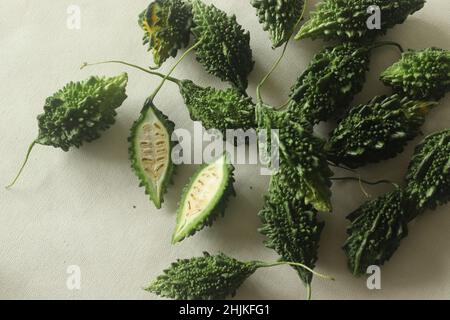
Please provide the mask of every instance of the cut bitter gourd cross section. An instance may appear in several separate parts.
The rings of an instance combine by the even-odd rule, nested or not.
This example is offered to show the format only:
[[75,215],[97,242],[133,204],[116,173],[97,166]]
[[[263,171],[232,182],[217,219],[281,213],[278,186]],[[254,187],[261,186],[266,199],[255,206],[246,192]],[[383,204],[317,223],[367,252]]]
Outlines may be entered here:
[[130,158],[132,163],[132,167],[139,178],[141,183],[140,186],[144,186],[154,204],[159,210],[163,201],[163,196],[171,179],[174,169],[174,165],[171,159],[171,152],[174,144],[171,140],[171,136],[174,130],[174,124],[161,112],[153,105],[149,105],[147,109],[142,114],[138,121],[133,125],[130,141]]
[[179,207],[177,215],[177,225],[171,242],[176,243],[181,241],[185,238],[194,234],[202,229],[206,226],[210,226],[220,213],[223,215],[225,210],[227,201],[230,195],[234,195],[234,191],[233,184],[234,180],[233,175],[234,167],[228,163],[226,155],[223,155],[210,164],[204,165],[200,169],[193,177],[185,189]]

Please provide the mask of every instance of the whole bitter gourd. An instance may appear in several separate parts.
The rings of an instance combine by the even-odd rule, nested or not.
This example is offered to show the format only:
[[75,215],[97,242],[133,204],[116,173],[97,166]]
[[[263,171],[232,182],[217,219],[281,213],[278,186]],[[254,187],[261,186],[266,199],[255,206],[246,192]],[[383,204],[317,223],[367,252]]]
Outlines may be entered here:
[[305,118],[314,123],[327,120],[339,110],[347,107],[355,95],[361,91],[366,77],[366,73],[369,69],[371,47],[361,45],[354,43],[345,43],[332,47],[327,47],[321,52],[315,55],[312,61],[291,89],[290,97],[294,102],[289,105],[288,111],[293,119],[298,119]]
[[[388,30],[396,25],[404,22],[408,16],[423,8],[426,0],[323,0],[317,4],[316,9],[311,14],[311,18],[302,27],[296,37],[296,39],[312,38],[313,39],[320,38],[326,40],[357,41],[364,40],[370,41],[376,37],[385,34]],[[371,6],[378,6],[380,10],[380,27],[369,28],[368,21],[373,14],[370,9]]]
[[250,34],[243,30],[242,26],[237,23],[235,15],[229,16],[224,12],[218,9],[213,5],[206,5],[199,0],[192,0],[193,12],[193,20],[195,25],[192,29],[192,32],[199,43],[196,49],[197,60],[204,66],[207,72],[218,77],[223,81],[228,81],[238,89],[244,92],[248,85],[248,81],[247,77],[252,70],[254,65],[250,43]]
[[145,192],[159,210],[164,200],[163,197],[171,180],[175,170],[175,166],[172,160],[172,151],[176,143],[171,140],[175,125],[167,116],[157,109],[151,100],[147,100],[139,118],[133,125],[131,129],[131,134],[128,139],[129,143],[129,157],[132,167],[140,182],[140,186],[145,187]]
[[444,97],[445,94],[450,91],[450,51],[437,48],[429,48],[422,50],[405,52],[400,60],[382,73],[381,79],[386,85],[390,86],[397,92],[413,99],[426,100],[438,100]]
[[450,200],[450,130],[448,129],[428,136],[416,149],[415,153],[410,163],[406,179],[407,183],[406,191],[416,205],[420,211],[427,209],[435,209],[437,206],[445,204]]
[[260,22],[263,26],[264,30],[269,32],[273,47],[275,48],[279,47],[289,40],[295,30],[294,29],[302,14],[305,4],[305,0],[279,0],[275,1],[271,0],[251,0],[252,6],[256,8],[258,17]]
[[365,203],[358,209],[347,217],[351,222],[347,230],[348,237],[344,247],[348,260],[348,265],[352,273],[356,276],[365,275],[368,267],[373,265],[380,266],[390,259],[398,248],[402,239],[408,235],[408,229],[407,225],[411,218],[415,214],[415,210],[409,208],[408,199],[404,191],[400,189]]
[[412,101],[408,98],[397,95],[387,96],[378,96],[374,98],[367,104],[353,107],[332,133],[326,147],[329,159],[336,164],[344,164],[353,169],[371,163],[377,162],[391,158],[402,152],[406,144],[420,133],[420,129],[425,121],[425,117],[429,110],[437,104],[434,102]]
[[165,62],[170,57],[175,57],[179,49],[186,47],[189,43],[192,24],[192,8],[190,4],[183,0],[156,0],[149,5],[139,16],[139,24],[145,33],[143,40],[144,44],[148,44],[149,48],[153,53],[153,58],[156,65],[159,66]]

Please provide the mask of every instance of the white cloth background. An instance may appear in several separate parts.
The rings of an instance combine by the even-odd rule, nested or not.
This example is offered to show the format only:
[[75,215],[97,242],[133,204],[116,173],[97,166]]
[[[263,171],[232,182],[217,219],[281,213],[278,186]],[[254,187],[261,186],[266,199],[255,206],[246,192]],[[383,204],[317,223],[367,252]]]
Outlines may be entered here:
[[[150,1],[93,0],[1,0],[0,5],[0,185],[6,185],[16,172],[28,145],[37,135],[36,115],[42,112],[43,100],[67,82],[87,78],[90,74],[113,75],[126,70],[129,74],[128,99],[120,109],[116,124],[97,141],[67,153],[52,148],[37,146],[23,175],[15,188],[9,191],[0,187],[0,298],[97,298],[152,299],[157,297],[141,289],[175,259],[200,255],[205,250],[212,252],[222,251],[240,259],[277,260],[277,255],[262,245],[263,237],[256,232],[260,224],[257,214],[262,205],[262,197],[267,188],[268,178],[260,176],[257,166],[238,166],[236,187],[238,196],[231,201],[226,216],[207,229],[175,246],[170,244],[180,192],[196,166],[184,166],[179,169],[162,210],[157,211],[148,200],[129,166],[126,139],[132,122],[136,119],[145,99],[160,80],[121,66],[109,65],[80,70],[81,63],[109,59],[122,59],[146,66],[152,64],[151,56],[141,44],[142,33],[137,24],[137,17]],[[368,291],[365,279],[354,279],[347,270],[345,256],[341,248],[345,240],[346,215],[358,207],[365,199],[357,183],[335,183],[332,214],[320,214],[326,223],[322,238],[317,270],[337,277],[335,282],[315,280],[313,284],[314,299],[450,298],[450,219],[448,206],[422,216],[410,226],[410,234],[391,261],[382,270],[382,291]],[[437,46],[450,50],[450,2],[446,0],[431,0],[424,9],[390,31],[385,39],[398,41],[406,48]],[[256,63],[248,91],[254,96],[255,86],[281,52],[271,50],[268,34],[263,31],[248,0],[217,0],[212,2],[225,11],[236,14],[239,22],[251,32],[251,43]],[[295,272],[287,266],[259,271],[243,285],[236,297],[243,299],[304,299],[305,291]],[[290,86],[323,44],[319,41],[291,42],[285,59],[264,89],[263,94],[268,103],[281,104],[285,100]],[[396,48],[383,47],[374,51],[367,84],[354,103],[366,102],[375,95],[390,92],[378,80],[379,73],[399,58]],[[409,145],[404,153],[395,159],[364,168],[360,173],[368,179],[388,179],[401,182],[414,146],[420,138]],[[157,105],[180,127],[192,129],[192,124],[175,85],[167,84],[156,100]],[[190,55],[175,72],[176,78],[188,77],[203,85],[225,86],[204,72]],[[429,116],[423,132],[428,133],[448,127],[450,118],[450,100],[448,95]],[[71,30],[66,27],[67,9],[72,3],[81,7],[81,30]],[[66,286],[68,265],[78,265],[81,269],[81,290],[69,291]],[[388,190],[388,186],[368,188],[373,197]],[[173,63],[172,59],[163,67],[164,72]],[[318,132],[330,129],[323,124]],[[309,8],[318,1],[310,1]]]

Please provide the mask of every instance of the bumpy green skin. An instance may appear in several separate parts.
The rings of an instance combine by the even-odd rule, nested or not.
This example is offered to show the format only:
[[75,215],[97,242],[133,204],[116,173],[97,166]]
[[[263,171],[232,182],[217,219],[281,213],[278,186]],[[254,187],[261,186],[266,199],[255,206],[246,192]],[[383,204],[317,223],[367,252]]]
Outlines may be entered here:
[[[317,221],[317,211],[311,206],[305,205],[303,201],[292,201],[290,202],[276,194],[269,192],[269,197],[266,198],[264,209],[259,213],[263,226],[259,231],[268,238],[265,242],[266,247],[274,250],[281,256],[281,260],[299,263],[303,264],[313,269],[317,260],[320,236],[325,224]],[[293,266],[302,280],[306,284],[310,284],[312,280],[312,274],[304,269],[299,267]],[[276,179],[275,175],[272,179]]]
[[402,239],[408,235],[408,230],[407,226],[411,212],[408,205],[408,200],[403,190],[397,190],[379,198],[366,203],[346,218],[352,222],[347,229],[348,237],[344,247],[348,260],[348,265],[352,273],[356,276],[360,276],[365,275],[369,266],[373,265],[380,266],[389,260],[398,248]]
[[326,147],[329,159],[337,164],[344,164],[349,167],[356,168],[371,163],[377,162],[391,158],[402,152],[408,141],[416,137],[420,132],[420,128],[425,121],[425,116],[436,103],[432,102],[412,101],[405,97],[394,95],[389,97],[383,96],[376,97],[366,105],[360,105],[351,109],[348,114],[339,124],[337,128],[333,131]]
[[408,194],[413,200],[420,211],[427,209],[435,209],[437,206],[445,204],[450,200],[450,130],[446,130],[429,136],[416,148],[415,153],[410,164],[406,179],[407,183],[406,189]]
[[[312,38],[313,39],[320,38],[326,40],[357,41],[364,40],[372,40],[376,37],[385,34],[388,30],[396,25],[404,22],[408,16],[423,8],[426,0],[325,0],[318,3],[315,10],[311,14],[311,18],[302,27],[296,37],[296,39]],[[369,29],[367,25],[368,20],[372,14],[367,12],[369,7],[374,5],[379,6],[381,13],[381,29]]]
[[145,33],[143,40],[144,45],[148,44],[149,48],[153,53],[154,62],[158,66],[164,63],[169,57],[175,57],[179,49],[186,47],[189,43],[192,24],[192,9],[190,4],[182,0],[156,0],[149,5],[147,9],[142,12],[139,17],[139,24]]
[[327,48],[315,56],[304,73],[299,78],[291,90],[290,97],[295,103],[290,104],[288,109],[293,119],[306,118],[310,121],[316,123],[327,120],[339,110],[347,107],[355,95],[361,91],[366,77],[366,73],[369,69],[370,59],[370,48],[366,46],[362,46],[355,43],[347,43]]
[[432,100],[438,100],[444,97],[445,94],[450,91],[450,51],[437,48],[429,48],[419,51],[409,51],[403,54],[402,59],[390,67],[381,75],[381,79],[386,85],[390,86],[396,91],[413,99]]
[[[138,178],[140,182],[139,186],[145,188],[145,193],[149,196],[150,200],[154,203],[156,208],[160,209],[164,200],[163,196],[167,191],[168,186],[172,181],[173,176],[175,173],[175,165],[170,156],[167,170],[161,185],[161,190],[159,195],[152,184],[148,181],[140,163],[140,159],[138,157],[138,152],[135,147],[136,147],[135,141],[138,131],[145,121],[147,112],[152,112],[164,127],[167,132],[169,137],[171,137],[175,128],[175,124],[164,114],[154,106],[153,101],[147,100],[138,120],[135,121],[130,131],[130,135],[128,139],[129,145],[128,153],[131,164],[131,168]],[[169,143],[170,154],[176,144],[171,138]]]
[[[174,244],[182,241],[186,238],[192,236],[206,227],[210,227],[217,218],[221,216],[224,216],[230,197],[236,195],[236,193],[233,185],[235,181],[234,176],[235,167],[231,164],[227,163],[224,166],[224,184],[223,191],[219,190],[222,194],[218,194],[214,197],[219,199],[213,207],[209,208],[206,212],[202,213],[202,218],[192,225],[186,231],[181,234],[174,233],[172,240],[172,244]],[[210,164],[204,164],[199,169],[192,177],[189,182],[184,188],[177,213],[177,229],[181,222],[182,215],[185,214],[182,209],[183,209],[187,196],[193,185],[196,179],[199,175]]]
[[257,106],[257,118],[259,130],[263,129],[267,130],[274,129],[278,130],[278,140],[280,151],[280,165],[275,182],[278,186],[270,190],[271,194],[280,190],[280,194],[275,194],[274,196],[285,199],[290,202],[303,201],[306,205],[310,204],[320,211],[331,211],[331,183],[330,178],[333,174],[329,168],[324,150],[324,141],[314,136],[311,126],[291,121],[287,113],[274,111],[270,108],[263,106]]
[[193,121],[201,121],[205,129],[219,129],[225,137],[226,129],[243,129],[244,131],[256,127],[255,120],[255,107],[250,97],[243,96],[241,92],[235,88],[231,88],[224,90],[220,90],[210,87],[204,88],[199,86],[188,80],[180,82],[180,91]]
[[93,77],[81,82],[71,82],[52,96],[46,99],[44,107],[44,113],[37,117],[39,128],[39,133],[36,143],[55,147],[67,151],[73,147],[79,148],[85,142],[90,142],[99,138],[102,132],[115,123],[116,109],[122,105],[123,101],[127,98],[126,91],[126,87],[128,80],[128,75],[125,73],[115,77],[110,78],[102,77]]
[[289,40],[295,30],[294,29],[298,21],[301,17],[305,3],[305,0],[251,0],[252,6],[256,8],[259,21],[263,26],[264,30],[269,32],[272,43],[274,48],[279,47]]
[[252,70],[254,65],[252,57],[252,51],[250,47],[250,34],[244,31],[242,27],[237,23],[235,15],[229,16],[224,12],[218,9],[213,5],[208,6],[204,4],[199,0],[193,0],[194,27],[192,31],[197,40],[203,39],[196,51],[197,59],[205,68],[207,72],[218,77],[223,81],[228,81],[241,91],[245,91],[248,85],[247,77]]
[[259,263],[255,262],[241,262],[225,255],[221,253],[214,256],[204,253],[204,257],[199,257],[182,260],[172,263],[171,267],[165,270],[146,290],[154,293],[160,296],[170,298],[181,300],[222,300],[230,296],[234,296],[237,290],[247,278],[253,274],[259,267]]

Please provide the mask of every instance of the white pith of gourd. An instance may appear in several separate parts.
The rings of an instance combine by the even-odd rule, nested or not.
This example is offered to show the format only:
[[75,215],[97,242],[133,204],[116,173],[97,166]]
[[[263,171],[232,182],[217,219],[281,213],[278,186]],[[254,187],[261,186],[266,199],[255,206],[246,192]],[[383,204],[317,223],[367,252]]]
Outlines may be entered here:
[[147,114],[144,120],[140,126],[136,135],[135,146],[136,153],[139,160],[139,165],[146,178],[155,189],[155,191],[159,199],[161,199],[162,187],[166,173],[169,167],[170,155],[170,137],[162,122],[156,117],[151,109]]
[[197,220],[202,219],[204,213],[211,211],[220,201],[227,183],[228,177],[226,169],[226,157],[222,156],[213,163],[207,166],[199,173],[191,184],[187,194],[185,195],[181,210],[182,214],[179,218],[181,219],[178,223],[178,227],[175,233],[175,237],[183,233],[191,224]]

